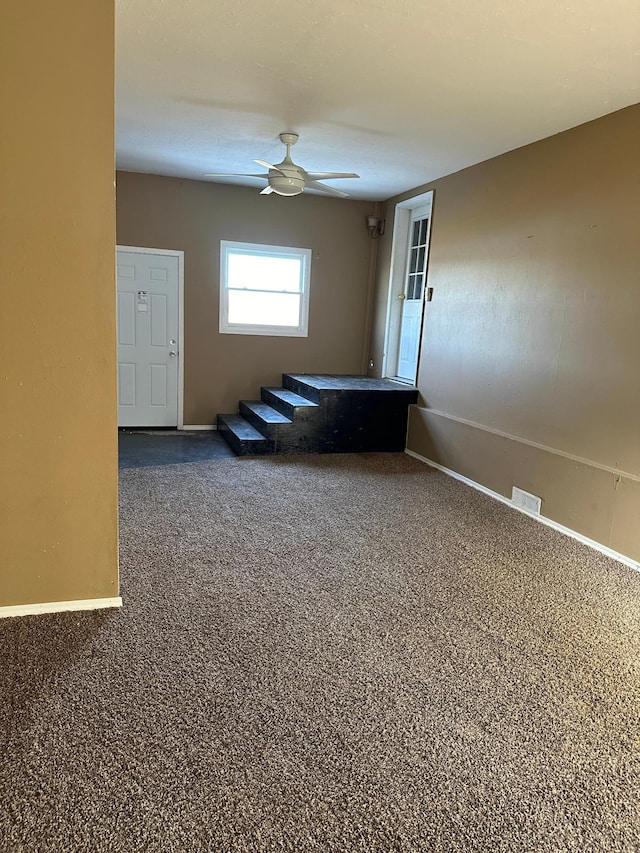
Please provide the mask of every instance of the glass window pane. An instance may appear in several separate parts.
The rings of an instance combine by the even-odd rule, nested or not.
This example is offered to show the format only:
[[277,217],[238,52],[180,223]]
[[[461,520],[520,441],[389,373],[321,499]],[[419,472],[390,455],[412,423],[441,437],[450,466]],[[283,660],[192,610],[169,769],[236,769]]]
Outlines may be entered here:
[[425,247],[419,249],[418,257],[417,272],[423,272],[425,267]]
[[411,257],[409,273],[413,273],[417,270],[418,254],[418,249],[411,249]]
[[272,257],[241,253],[230,251],[228,255],[228,276],[227,281],[228,287],[290,292],[299,293],[301,289],[301,259],[274,256]]
[[295,247],[273,246],[249,243],[238,243],[222,240],[220,244],[220,306],[219,329],[222,334],[250,334],[307,336],[309,303],[308,296],[312,250]]
[[425,219],[420,222],[420,238],[419,240],[420,244],[426,244],[427,226],[429,220]]
[[414,294],[413,299],[422,299],[422,290],[423,276],[419,275],[415,277],[414,288]]
[[409,276],[407,286],[406,298],[410,300],[414,298],[413,296],[414,288],[414,284],[415,276]]
[[228,322],[233,324],[290,327],[298,327],[300,322],[300,298],[299,294],[279,293],[259,293],[248,291],[242,291],[230,290],[228,294]]
[[420,225],[419,221],[415,221],[413,227],[412,247],[418,244],[419,240]]

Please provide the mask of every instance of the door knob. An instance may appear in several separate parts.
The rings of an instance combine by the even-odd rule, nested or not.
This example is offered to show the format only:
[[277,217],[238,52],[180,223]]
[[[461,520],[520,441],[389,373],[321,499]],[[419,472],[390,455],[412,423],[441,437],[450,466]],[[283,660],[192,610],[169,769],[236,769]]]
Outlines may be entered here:
[[406,298],[406,294],[402,293],[398,295],[398,299],[401,300],[405,300]]

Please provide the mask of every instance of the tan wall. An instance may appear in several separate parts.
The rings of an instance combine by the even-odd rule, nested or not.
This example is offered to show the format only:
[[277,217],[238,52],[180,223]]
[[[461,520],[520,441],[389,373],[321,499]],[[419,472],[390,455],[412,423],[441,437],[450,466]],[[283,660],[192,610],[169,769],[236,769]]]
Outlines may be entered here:
[[117,596],[117,471],[115,399],[113,121],[113,0],[63,0],[50,4],[28,1],[13,5],[3,20],[0,50],[3,132],[0,138],[0,281],[0,331],[2,422],[0,429],[0,606]]
[[[640,106],[635,106],[476,166],[391,200],[386,208],[389,225],[396,202],[430,188],[435,190],[429,277],[435,298],[426,308],[419,379],[422,411],[412,413],[409,448],[510,497],[513,484],[543,497],[543,514],[635,559],[640,559],[640,429],[640,306],[638,226],[640,222]],[[382,355],[391,227],[380,247],[372,353],[379,365]]]
[[[365,217],[374,208],[370,203],[308,195],[293,198],[261,197],[257,189],[124,172],[117,173],[117,239],[119,245],[176,249],[185,251],[185,424],[213,424],[217,413],[236,411],[239,398],[257,399],[261,385],[279,385],[282,372],[362,373],[369,281],[369,257],[375,245],[366,232]],[[219,334],[219,247],[221,239],[309,248],[313,250],[308,338],[269,337]]]

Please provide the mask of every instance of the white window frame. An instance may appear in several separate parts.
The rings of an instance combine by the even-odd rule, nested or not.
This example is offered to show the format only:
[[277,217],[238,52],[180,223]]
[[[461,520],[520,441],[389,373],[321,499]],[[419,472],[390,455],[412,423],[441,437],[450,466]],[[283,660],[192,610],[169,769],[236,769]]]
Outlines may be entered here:
[[[220,245],[220,298],[219,331],[223,334],[308,337],[309,292],[310,286],[310,274],[312,250],[295,247],[289,247],[221,240]],[[267,257],[286,257],[298,259],[301,263],[299,324],[295,326],[283,326],[230,323],[228,319],[228,295],[229,291],[227,283],[228,255],[234,250],[239,250],[243,253],[259,255]],[[269,291],[276,293],[280,291]]]

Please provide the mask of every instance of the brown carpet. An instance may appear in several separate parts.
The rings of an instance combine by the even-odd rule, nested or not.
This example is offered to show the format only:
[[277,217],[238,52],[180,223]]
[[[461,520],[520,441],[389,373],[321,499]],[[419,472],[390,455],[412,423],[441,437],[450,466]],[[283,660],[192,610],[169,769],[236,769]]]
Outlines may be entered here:
[[402,454],[232,459],[123,471],[121,521],[123,610],[0,621],[1,682],[0,851],[79,853],[321,851],[582,851],[639,851],[640,845],[640,576]]

